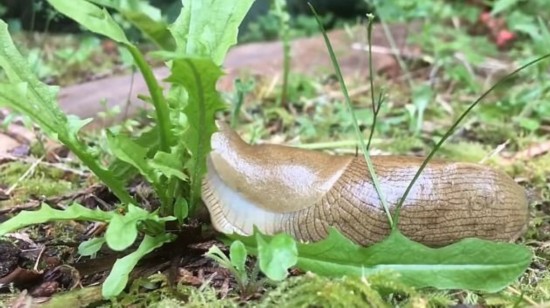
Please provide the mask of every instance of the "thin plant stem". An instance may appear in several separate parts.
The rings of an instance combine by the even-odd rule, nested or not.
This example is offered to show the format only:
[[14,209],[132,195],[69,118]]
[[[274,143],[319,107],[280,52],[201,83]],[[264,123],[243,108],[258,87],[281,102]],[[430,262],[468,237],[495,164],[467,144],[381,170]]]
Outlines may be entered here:
[[372,28],[374,17],[372,14],[367,14],[368,22],[368,29],[367,36],[368,34],[369,64],[369,76],[371,97],[371,101],[373,112],[373,120],[366,148],[368,152],[370,149],[371,141],[373,137],[376,126],[378,115],[381,105],[383,101],[383,96],[381,91],[379,94],[379,99],[375,105],[374,84],[374,75],[372,61]]
[[380,183],[376,174],[366,145],[358,124],[357,118],[354,112],[348,92],[337,60],[332,47],[325,30],[313,6],[308,1],[308,5],[312,11],[319,26],[329,53],[334,68],[344,95],[346,104],[351,115],[355,132],[365,159],[366,160],[368,169],[373,182],[374,187],[380,199],[389,222],[393,231],[395,229],[395,225],[387,203],[387,201],[380,187]]
[[[129,44],[125,45],[132,56],[137,66],[141,72],[148,88],[155,109],[159,131],[159,150],[169,153],[172,140],[171,136],[170,117],[169,110],[160,86],[150,67],[145,60],[142,54],[136,46]],[[169,187],[164,193],[161,191],[157,191],[158,195],[161,200],[161,216],[169,215],[173,213],[172,203],[177,180],[172,179],[165,183],[160,183],[159,187]]]

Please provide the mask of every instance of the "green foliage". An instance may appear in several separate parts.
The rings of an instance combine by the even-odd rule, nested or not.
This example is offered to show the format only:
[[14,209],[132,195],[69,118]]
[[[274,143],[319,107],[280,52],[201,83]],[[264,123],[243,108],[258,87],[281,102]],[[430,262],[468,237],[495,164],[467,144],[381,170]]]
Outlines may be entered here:
[[212,246],[205,255],[205,256],[214,260],[222,267],[228,269],[234,277],[239,287],[241,297],[245,298],[252,295],[257,292],[263,281],[262,279],[258,279],[258,272],[259,270],[257,262],[251,272],[249,273],[246,263],[248,253],[244,244],[237,240],[230,245],[229,258],[215,245]]
[[237,40],[238,27],[252,4],[254,0],[246,0],[233,3],[227,2],[220,2],[216,0],[206,0],[204,1],[184,1],[184,6],[179,16],[176,20],[169,28],[176,41],[176,54],[180,56],[185,55],[199,56],[209,58],[217,65],[221,65],[230,46],[236,44]]
[[[129,52],[145,79],[156,114],[155,127],[135,140],[112,131],[107,134],[109,149],[120,161],[117,168],[105,168],[93,149],[79,139],[78,132],[87,122],[62,113],[56,103],[57,88],[43,84],[33,75],[28,65],[12,43],[5,22],[0,22],[0,63],[11,83],[0,84],[0,102],[29,117],[49,135],[65,144],[97,177],[107,185],[122,202],[124,213],[95,211],[74,204],[65,211],[54,210],[45,205],[40,211],[31,213],[24,212],[2,224],[0,235],[29,225],[57,220],[74,219],[78,220],[103,221],[109,223],[103,240],[113,250],[124,250],[130,247],[141,234],[145,234],[138,250],[118,260],[103,286],[103,295],[110,298],[121,292],[127,282],[129,273],[143,256],[173,238],[165,232],[165,221],[177,219],[182,223],[200,197],[200,186],[205,169],[205,158],[208,152],[210,136],[215,131],[214,113],[224,107],[214,86],[221,75],[219,66],[229,47],[236,42],[238,26],[253,1],[243,1],[236,3],[210,1],[208,6],[202,1],[186,1],[178,20],[169,28],[160,22],[151,7],[140,1],[121,2],[102,0],[78,0],[72,1],[48,0],[55,9],[73,19],[91,31],[105,36],[123,45]],[[130,42],[122,29],[107,11],[91,2],[117,9],[157,44],[168,58],[172,71],[170,79],[174,83],[167,99],[140,51]],[[142,175],[150,182],[161,201],[160,211],[151,213],[138,207],[124,187],[128,173]],[[104,242],[101,238],[81,245],[81,253],[87,255],[95,254]],[[148,144],[142,141],[150,138],[156,133],[158,143]],[[134,12],[134,8],[144,8],[140,13]]]
[[[315,19],[308,15],[302,14],[290,13],[292,18],[288,20],[288,33],[281,31],[285,20],[281,19],[281,12],[276,6],[278,5],[272,0],[270,10],[265,14],[258,16],[257,19],[249,24],[245,32],[240,38],[240,42],[249,42],[282,39],[285,35],[288,39],[292,39],[300,37],[310,36],[319,32],[319,29]],[[323,24],[327,24],[335,20],[334,16],[330,12],[322,17]],[[288,14],[286,9],[283,14]]]
[[174,40],[168,29],[168,25],[163,19],[159,9],[149,4],[148,2],[139,0],[120,1],[114,0],[89,0],[98,5],[114,9],[121,14],[124,19],[128,21],[134,26],[141,31],[144,36],[152,42],[156,44],[158,48],[165,50],[173,50],[175,46],[174,44]]
[[[103,295],[110,299],[121,292],[127,283],[130,272],[141,258],[173,238],[165,230],[165,222],[177,218],[180,223],[193,214],[200,195],[200,185],[205,169],[205,158],[210,150],[210,136],[215,131],[214,114],[224,107],[215,86],[221,74],[220,66],[229,47],[236,42],[238,26],[253,1],[187,1],[175,23],[167,26],[156,10],[143,1],[85,0],[49,0],[56,9],[76,20],[91,31],[104,35],[120,43],[127,49],[146,80],[156,114],[153,128],[134,139],[124,136],[113,130],[107,133],[109,149],[119,160],[108,168],[103,167],[95,152],[79,139],[78,132],[86,122],[63,115],[56,105],[57,88],[40,83],[33,75],[10,39],[5,24],[0,24],[0,64],[9,78],[9,83],[0,84],[0,102],[28,116],[42,127],[45,132],[67,145],[122,201],[124,213],[91,210],[75,204],[62,211],[43,206],[39,211],[22,213],[0,225],[0,235],[33,224],[66,219],[101,221],[109,223],[105,237],[95,238],[80,244],[79,254],[88,256],[96,254],[104,244],[115,251],[129,249],[136,240],[143,238],[137,250],[118,260],[103,287]],[[243,290],[252,290],[259,268],[272,280],[282,280],[287,277],[288,268],[295,266],[324,275],[339,277],[345,274],[352,276],[336,282],[320,277],[307,281],[311,276],[285,281],[266,301],[272,303],[291,303],[296,306],[315,304],[321,306],[358,305],[384,306],[402,304],[394,295],[408,298],[410,303],[420,299],[410,287],[463,288],[490,291],[500,290],[520,275],[531,261],[531,250],[520,246],[469,239],[444,248],[432,249],[410,241],[396,230],[383,242],[367,248],[357,246],[333,230],[327,240],[312,244],[298,244],[288,235],[266,236],[259,234],[233,242],[228,258],[215,246],[206,254],[234,274]],[[448,72],[447,80],[468,84],[471,90],[477,89],[477,83],[466,68],[456,66],[455,52],[463,51],[463,46],[479,42],[458,32],[447,32],[434,26],[426,37],[428,48],[434,55],[432,64]],[[115,9],[124,18],[140,30],[161,49],[154,53],[166,60],[172,72],[168,80],[171,87],[165,96],[144,57],[108,12],[92,3]],[[163,205],[159,212],[150,213],[134,205],[134,200],[123,188],[130,175],[141,174],[154,188]],[[541,104],[521,105],[524,100],[544,101],[548,92],[544,88],[539,95],[529,91],[503,103],[522,113],[515,119],[522,128],[533,131],[539,127],[529,119],[533,113],[542,119],[549,112]],[[412,103],[409,107],[411,131],[420,132],[428,105],[434,96],[434,89],[427,86],[412,87]],[[427,19],[434,11],[451,16],[442,4],[428,5],[421,3],[398,7],[404,1],[396,1],[377,8],[387,16],[396,8],[406,20],[408,13]],[[343,116],[358,135],[362,135],[345,86],[342,82],[349,112]],[[258,254],[257,267],[248,275],[246,266],[247,251]],[[481,56],[466,51],[466,59],[474,64],[481,60]],[[440,36],[434,34],[449,34],[453,38],[449,44],[441,44]],[[443,305],[452,304],[444,294],[432,300]],[[500,1],[498,10],[505,11],[516,5]],[[541,23],[541,37],[548,35]],[[400,274],[381,279],[389,272]],[[476,11],[464,13],[475,17]],[[339,81],[343,79],[336,65]],[[28,100],[29,104],[20,103],[22,99]],[[488,47],[488,55],[495,51]]]
[[[328,239],[319,243],[298,246],[298,267],[324,275],[338,276],[343,274],[358,275],[369,275],[385,270],[395,270],[407,284],[418,287],[433,287],[442,289],[463,288],[494,292],[502,289],[520,276],[531,262],[532,254],[528,248],[511,244],[495,243],[474,239],[467,239],[460,242],[443,248],[433,249],[411,241],[398,232],[390,218],[389,222],[393,230],[392,234],[383,242],[367,248],[359,247],[333,230]],[[353,119],[353,123],[360,143],[362,139],[340,71],[329,41],[324,35],[326,42],[349,109]],[[439,142],[426,160],[426,163],[473,107],[499,84],[502,80],[486,92],[463,113]],[[252,238],[236,237],[247,245],[250,251],[258,253],[259,259],[262,263],[262,246],[266,245],[262,237],[256,234],[255,242]],[[417,95],[419,103],[414,103],[418,110],[418,117],[422,119],[424,110],[433,95],[431,89],[427,88]],[[278,253],[285,256],[284,249],[290,255],[295,255],[290,249],[291,244],[277,246]],[[364,144],[361,145],[368,164],[370,159]],[[545,56],[530,62],[527,66],[535,63],[549,56]],[[294,264],[290,262],[281,267],[283,271]],[[526,67],[525,65],[503,79],[509,78],[518,71]],[[375,178],[374,172],[370,170],[371,178]],[[399,217],[397,211],[395,218],[396,223]],[[422,166],[418,171],[417,176],[423,170]],[[364,249],[364,254],[358,251]],[[414,180],[409,187],[413,186]],[[437,271],[437,276],[433,275]],[[480,276],[485,278],[480,280]]]
[[[12,41],[7,30],[7,25],[0,20],[0,65],[4,70],[10,82],[9,84],[0,84],[0,105],[8,106],[14,110],[28,117],[35,123],[40,126],[45,133],[64,144],[103,181],[110,187],[117,197],[124,202],[131,203],[132,199],[124,189],[122,183],[112,176],[109,171],[99,164],[92,150],[78,138],[77,134],[81,127],[88,122],[63,114],[56,103],[58,88],[53,86],[49,86],[39,81],[34,75],[25,60],[17,50]],[[28,103],[22,104],[21,99]]]
[[174,61],[172,68],[172,74],[167,80],[186,89],[189,101],[195,102],[184,107],[184,111],[189,121],[189,125],[182,135],[185,145],[191,156],[185,165],[185,168],[190,175],[191,181],[190,200],[192,210],[200,198],[201,180],[206,171],[206,157],[211,148],[209,140],[212,134],[217,130],[213,120],[216,112],[222,110],[225,106],[215,88],[217,80],[222,74],[220,68],[208,59],[178,59]]
[[[512,244],[492,242],[478,239],[466,239],[454,244],[440,248],[430,248],[412,241],[395,231],[384,241],[368,247],[362,247],[355,244],[332,228],[326,240],[315,243],[290,245],[287,241],[284,245],[278,245],[279,254],[295,255],[296,246],[298,257],[296,267],[325,276],[337,277],[342,275],[361,276],[368,276],[385,271],[392,271],[398,273],[401,280],[411,286],[420,287],[432,287],[440,289],[469,289],[493,292],[501,290],[519,277],[531,262],[532,254],[529,248]],[[256,234],[250,237],[232,236],[245,244],[250,252],[258,252],[268,236]],[[286,266],[293,266],[289,262]]]
[[210,258],[217,262],[220,266],[229,270],[234,276],[241,290],[241,291],[245,290],[249,282],[249,280],[246,265],[247,252],[245,247],[243,243],[239,241],[234,241],[230,247],[230,253],[228,258],[216,245],[211,246],[211,248],[205,254],[205,256]]
[[48,0],[49,3],[58,11],[77,21],[78,23],[92,31],[110,38],[118,42],[126,45],[130,45],[130,43],[121,27],[118,25],[107,11],[85,0],[66,1],[60,0]]

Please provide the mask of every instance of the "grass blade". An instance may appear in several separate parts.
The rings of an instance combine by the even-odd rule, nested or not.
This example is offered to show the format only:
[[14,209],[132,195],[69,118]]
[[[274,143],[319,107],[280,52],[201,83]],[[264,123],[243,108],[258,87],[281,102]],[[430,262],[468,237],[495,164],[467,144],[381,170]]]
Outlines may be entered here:
[[337,60],[329,39],[317,13],[309,1],[308,4],[314,15],[323,36],[326,45],[334,68],[344,95],[346,104],[351,115],[355,132],[360,144],[360,147],[367,163],[368,169],[376,191],[380,199],[389,222],[392,229],[396,227],[393,221],[392,216],[389,210],[386,198],[380,188],[380,184],[370,157],[370,155],[359,127],[357,119],[352,106],[348,91],[346,86]]

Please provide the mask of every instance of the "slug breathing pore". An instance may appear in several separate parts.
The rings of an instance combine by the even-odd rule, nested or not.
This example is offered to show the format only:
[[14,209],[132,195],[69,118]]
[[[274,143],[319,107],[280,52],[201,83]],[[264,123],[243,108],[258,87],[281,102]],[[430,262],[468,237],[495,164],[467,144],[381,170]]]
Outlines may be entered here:
[[[248,145],[226,123],[218,122],[220,130],[211,137],[212,150],[207,159],[207,173],[203,179],[202,198],[209,211],[214,228],[223,233],[253,234],[254,225],[264,234],[288,233],[298,240],[312,242],[326,238],[330,226],[334,227],[357,244],[366,246],[383,240],[391,232],[388,220],[371,180],[365,160],[362,156],[343,155],[339,156],[313,151],[278,145]],[[529,214],[526,194],[523,188],[504,173],[479,164],[432,160],[428,164],[413,187],[401,209],[399,224],[400,231],[412,240],[434,247],[447,245],[468,237],[475,237],[489,240],[508,241],[517,239],[526,229]],[[395,206],[425,158],[401,156],[371,156],[374,166],[391,211]]]

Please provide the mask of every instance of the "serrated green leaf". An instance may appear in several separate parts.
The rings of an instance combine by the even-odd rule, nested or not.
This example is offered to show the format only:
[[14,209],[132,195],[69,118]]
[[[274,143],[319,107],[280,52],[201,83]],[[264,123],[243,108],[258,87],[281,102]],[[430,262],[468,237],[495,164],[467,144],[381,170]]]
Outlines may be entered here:
[[187,90],[188,96],[188,102],[184,110],[189,123],[189,128],[183,133],[183,140],[191,156],[185,165],[187,172],[190,176],[191,189],[190,198],[190,207],[193,209],[200,197],[202,181],[202,177],[206,171],[206,156],[211,149],[210,142],[211,135],[217,130],[214,121],[215,113],[225,108],[225,106],[215,88],[218,79],[221,75],[221,69],[209,59],[178,59],[173,62],[172,71],[167,81],[183,86]]
[[70,220],[97,221],[107,222],[115,215],[111,212],[107,212],[97,209],[91,209],[84,207],[80,204],[74,203],[63,210],[54,209],[45,203],[41,205],[40,210],[32,211],[23,211],[14,217],[0,224],[0,236],[27,226],[53,221]]
[[85,241],[80,243],[78,247],[78,253],[83,256],[91,256],[97,253],[101,248],[106,241],[104,237],[97,237]]
[[[432,287],[440,289],[466,289],[493,292],[499,291],[517,279],[528,267],[532,258],[532,252],[526,247],[508,243],[494,242],[477,239],[466,239],[454,244],[440,248],[430,248],[410,240],[397,231],[393,232],[386,240],[368,247],[358,246],[332,228],[325,240],[310,244],[298,244],[298,258],[297,267],[325,276],[360,275],[368,276],[383,271],[396,271],[400,276],[402,281],[414,287]],[[245,237],[232,235],[231,237],[241,240],[250,252],[256,252],[259,245],[255,236]]]
[[126,45],[132,45],[128,40],[124,32],[107,11],[85,0],[73,0],[69,1],[63,0],[47,0],[56,10],[77,22],[91,31],[105,36],[113,40]]
[[4,70],[10,81],[11,85],[1,84],[0,89],[3,94],[0,98],[0,104],[6,105],[30,118],[36,124],[49,136],[60,141],[65,145],[107,185],[120,200],[129,204],[134,201],[125,190],[122,183],[100,164],[95,155],[89,147],[78,139],[77,132],[87,121],[78,120],[74,117],[69,118],[62,112],[57,104],[58,87],[48,86],[36,78],[25,59],[17,50],[9,34],[6,23],[0,20],[0,65]]
[[246,267],[245,267],[247,255],[246,247],[245,246],[242,242],[238,241],[234,241],[231,245],[230,247],[230,251],[229,256],[230,256],[231,264],[235,267],[237,271],[241,273],[246,272]]
[[229,48],[236,44],[239,26],[252,4],[254,0],[227,1],[207,0],[182,0],[183,6],[181,13],[176,20],[169,28],[176,42],[176,54],[197,57],[207,57],[212,59],[216,65],[221,65]]
[[296,243],[293,238],[286,234],[278,234],[271,238],[265,238],[260,234],[256,232],[256,239],[260,268],[265,275],[269,278],[276,281],[283,280],[288,274],[288,269],[296,264],[298,260],[298,253]]
[[163,234],[156,237],[153,237],[146,235],[137,250],[122,258],[116,261],[109,275],[103,284],[102,289],[102,295],[106,298],[111,298],[116,296],[122,292],[128,281],[129,274],[137,264],[141,258],[162,245],[173,240],[174,236],[170,234]]

